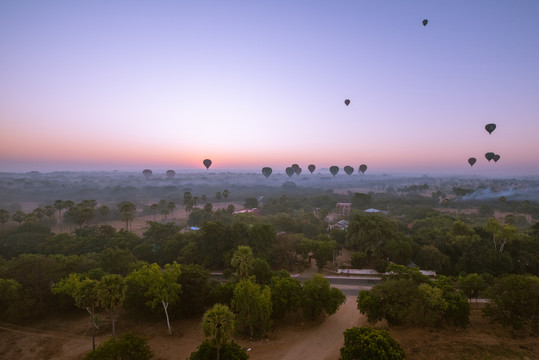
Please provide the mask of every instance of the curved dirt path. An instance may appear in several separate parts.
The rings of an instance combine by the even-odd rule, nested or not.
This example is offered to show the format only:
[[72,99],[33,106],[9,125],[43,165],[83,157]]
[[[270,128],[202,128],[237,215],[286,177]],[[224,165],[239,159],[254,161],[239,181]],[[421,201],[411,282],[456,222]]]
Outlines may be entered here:
[[247,341],[238,341],[242,346],[250,348],[249,355],[250,360],[272,360],[276,359],[287,360],[293,360],[305,358],[312,360],[334,360],[339,359],[339,351],[344,342],[343,332],[347,329],[356,326],[362,326],[366,324],[366,319],[358,311],[356,305],[356,297],[347,297],[346,301],[339,309],[336,314],[328,317],[318,323],[292,325],[282,328],[271,334],[268,339],[257,342]]

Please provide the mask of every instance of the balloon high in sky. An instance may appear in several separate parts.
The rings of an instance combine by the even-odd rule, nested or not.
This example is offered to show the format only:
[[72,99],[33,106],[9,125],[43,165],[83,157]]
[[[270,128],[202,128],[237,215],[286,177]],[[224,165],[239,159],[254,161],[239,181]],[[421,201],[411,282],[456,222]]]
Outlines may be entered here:
[[[308,164],[316,164],[316,173],[328,173],[330,166],[369,164],[368,174],[400,172],[469,174],[472,168],[463,159],[476,156],[473,174],[498,175],[538,174],[539,85],[539,21],[539,1],[397,1],[313,0],[308,3],[291,1],[215,2],[161,0],[156,2],[139,0],[95,1],[0,1],[0,171],[125,170],[139,171],[150,167],[156,174],[185,169],[205,170],[200,161],[209,157],[212,171],[244,170],[260,172],[261,167],[270,167],[277,173],[296,162],[306,171]],[[503,157],[493,167],[482,155],[491,149]],[[499,126],[489,137],[483,127],[490,122]]]

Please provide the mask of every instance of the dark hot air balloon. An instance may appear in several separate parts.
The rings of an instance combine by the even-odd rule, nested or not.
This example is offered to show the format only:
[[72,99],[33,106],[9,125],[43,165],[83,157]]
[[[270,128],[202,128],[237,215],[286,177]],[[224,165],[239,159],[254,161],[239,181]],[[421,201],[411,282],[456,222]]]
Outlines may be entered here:
[[428,24],[428,20],[426,19],[425,18],[422,22],[423,26],[426,26]]
[[346,165],[348,166],[345,166],[343,170],[344,170],[344,172],[348,175],[352,175],[353,171],[354,173],[354,168],[350,166]]
[[153,174],[152,170],[148,169],[144,169],[142,173],[146,178],[148,178]]
[[287,167],[285,170],[286,174],[290,177],[294,175],[295,172],[293,167]]
[[293,168],[295,173],[295,174],[299,176],[301,173],[302,172],[302,168],[298,166],[298,167]]
[[308,170],[309,170],[311,174],[315,171],[316,167],[314,164],[310,164],[309,166],[308,164]]
[[476,162],[478,160],[474,157],[470,157],[468,160],[468,163],[471,165],[469,166],[473,166]]
[[207,159],[203,160],[203,163],[206,168],[206,169],[210,169],[208,168],[212,165],[212,161],[210,159]]
[[362,163],[359,167],[359,171],[362,173],[366,173],[365,172],[367,169],[367,165],[363,164]]
[[348,99],[347,98],[344,102],[347,107],[350,103],[350,100]]
[[176,174],[174,170],[167,170],[166,172],[166,176],[169,178],[171,178],[175,177]]
[[339,167],[337,166],[331,166],[329,169],[331,174],[334,176],[339,172]]
[[262,173],[265,177],[269,177],[272,173],[272,168],[268,167],[264,167],[263,169],[262,167]]
[[496,128],[496,124],[492,123],[488,123],[490,124],[485,125],[485,129],[490,135]]
[[496,163],[500,158],[500,155],[499,154],[495,154],[493,158],[493,159]]
[[495,155],[493,152],[487,152],[485,155],[485,157],[490,163],[491,159],[492,161]]

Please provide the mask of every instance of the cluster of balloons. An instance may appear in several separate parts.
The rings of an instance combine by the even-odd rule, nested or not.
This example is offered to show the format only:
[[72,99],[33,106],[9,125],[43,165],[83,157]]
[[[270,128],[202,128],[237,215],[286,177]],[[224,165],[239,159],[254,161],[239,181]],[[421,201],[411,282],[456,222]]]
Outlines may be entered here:
[[[485,158],[489,161],[494,160],[494,162],[496,162],[500,159],[500,155],[493,152],[488,152],[485,154]],[[496,129],[496,124],[494,123],[489,123],[485,125],[485,129],[491,136],[492,132]],[[477,159],[474,157],[470,157],[468,160],[469,165],[472,166],[476,163]]]
[[[285,172],[290,178],[294,175],[300,175],[303,169],[297,164],[293,164],[290,166],[285,168]],[[262,173],[265,177],[269,177],[272,173],[272,167],[262,167]],[[338,166],[332,166],[328,169],[333,176],[337,175],[340,169]],[[354,168],[348,165],[343,168],[346,174],[350,175],[354,172]],[[316,166],[314,164],[310,164],[307,168],[311,174],[316,170]],[[361,164],[359,167],[359,172],[364,173],[367,169],[367,165]]]

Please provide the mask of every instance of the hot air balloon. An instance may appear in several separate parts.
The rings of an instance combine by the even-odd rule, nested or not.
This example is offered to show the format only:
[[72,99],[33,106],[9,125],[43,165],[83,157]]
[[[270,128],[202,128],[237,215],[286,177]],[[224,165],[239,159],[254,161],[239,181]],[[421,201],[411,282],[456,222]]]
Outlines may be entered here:
[[339,167],[337,166],[331,166],[329,169],[331,174],[334,176],[339,172]]
[[298,167],[293,168],[295,173],[295,174],[299,176],[301,173],[302,172],[302,168],[298,166]]
[[210,159],[207,159],[203,160],[203,163],[206,168],[206,169],[210,169],[208,168],[212,165],[212,161]]
[[290,177],[294,175],[295,172],[293,167],[287,167],[285,170],[286,174]]
[[347,107],[350,103],[350,100],[348,99],[347,98],[344,102]]
[[166,172],[166,176],[169,178],[171,178],[175,177],[176,174],[174,170],[167,170]]
[[485,158],[490,162],[494,157],[496,155],[492,152],[488,152],[485,154]]
[[366,173],[365,172],[367,169],[367,165],[363,164],[362,163],[359,167],[359,171],[362,173]]
[[490,135],[496,128],[496,124],[492,123],[488,123],[490,124],[485,125],[485,129]]
[[495,154],[493,158],[493,159],[496,163],[500,158],[500,155],[499,154]]
[[309,170],[311,174],[315,171],[316,167],[314,164],[310,164],[309,166],[308,164],[308,170]]
[[469,166],[473,166],[476,162],[478,160],[474,157],[470,157],[468,160],[468,163],[471,165]]
[[148,178],[153,174],[152,170],[148,169],[144,169],[146,170],[143,170],[142,174],[147,178]]
[[349,175],[352,175],[353,171],[354,173],[354,168],[350,166],[349,167],[348,165],[344,167],[344,172]]
[[264,167],[263,169],[262,167],[262,173],[266,178],[270,176],[272,173],[272,168],[268,167]]
[[428,23],[428,19],[424,19],[422,22],[423,26],[426,26]]

